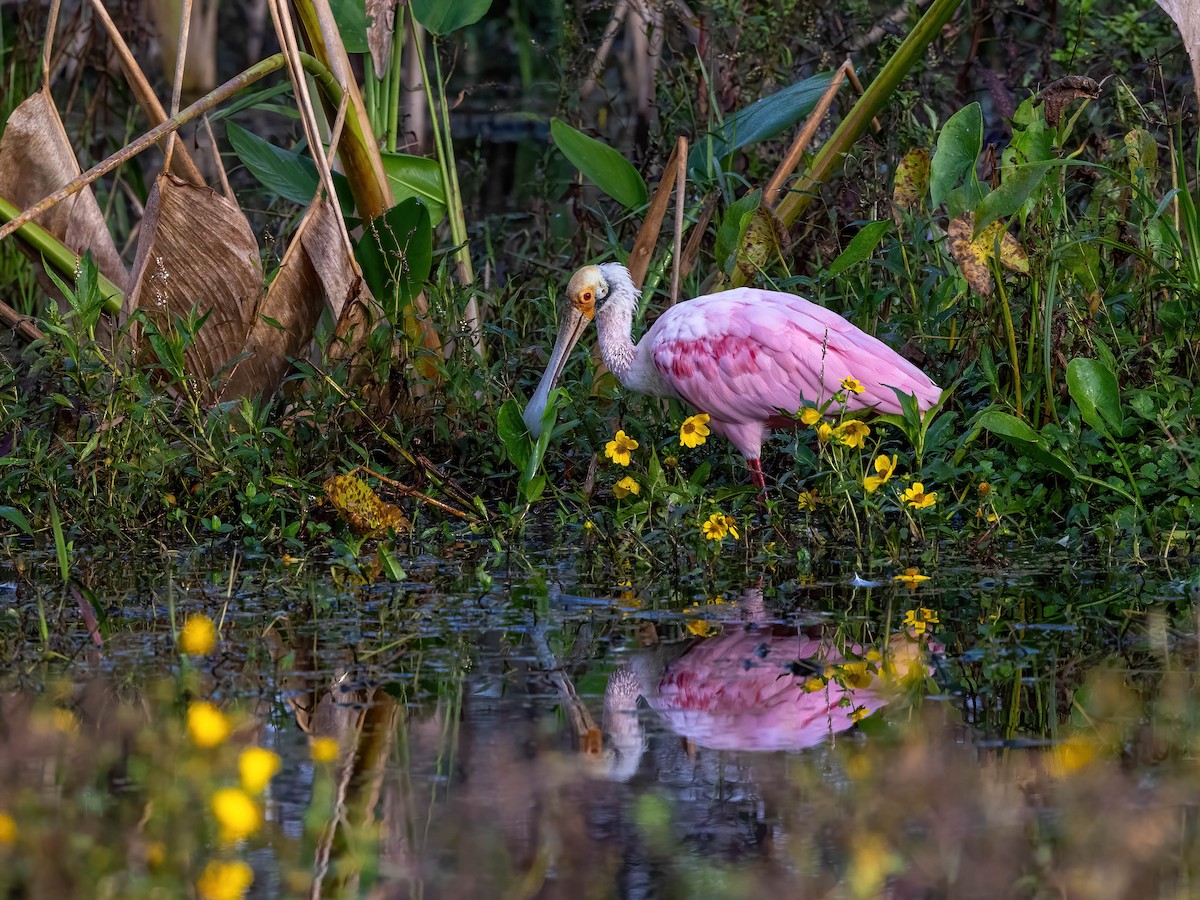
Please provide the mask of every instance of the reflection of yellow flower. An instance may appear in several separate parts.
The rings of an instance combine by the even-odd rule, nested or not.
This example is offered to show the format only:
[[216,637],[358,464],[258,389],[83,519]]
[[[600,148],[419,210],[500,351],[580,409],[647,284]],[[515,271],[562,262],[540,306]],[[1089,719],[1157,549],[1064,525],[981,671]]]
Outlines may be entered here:
[[695,619],[687,621],[687,628],[690,633],[697,636],[704,637],[712,635],[717,630],[704,619]]
[[863,393],[865,389],[859,381],[853,377],[845,377],[840,383],[840,387],[846,391],[858,395]]
[[630,495],[636,495],[640,493],[640,485],[630,476],[626,476],[612,486],[614,494],[618,499],[622,499]]
[[621,466],[628,466],[631,461],[631,451],[637,449],[639,445],[637,441],[627,436],[623,430],[618,430],[613,440],[606,443],[605,456]]
[[320,737],[312,740],[310,744],[310,756],[314,762],[323,763],[329,763],[335,761],[339,754],[339,746],[336,739],[329,737]]
[[708,414],[701,413],[687,418],[682,424],[680,430],[680,442],[684,447],[694,448],[703,444],[710,433],[707,423],[711,420]]
[[230,734],[231,726],[227,718],[217,707],[205,700],[189,705],[187,716],[188,731],[192,741],[196,746],[207,749],[221,745]]
[[902,498],[908,506],[918,509],[922,509],[930,507],[936,503],[937,496],[937,492],[926,492],[925,487],[922,482],[916,482],[903,492]]
[[818,492],[815,488],[800,492],[797,499],[799,511],[811,511],[815,510],[822,500]]
[[923,607],[916,610],[910,610],[905,613],[903,624],[913,630],[915,634],[920,635],[925,633],[929,626],[940,624],[938,614],[934,611]]
[[243,861],[225,862],[215,861],[208,864],[196,884],[197,890],[202,900],[241,900],[253,881],[253,872],[250,866]]
[[805,693],[813,693],[822,690],[825,686],[826,682],[822,678],[814,677],[807,680],[801,685],[802,689]]
[[913,567],[907,567],[904,573],[894,576],[894,580],[913,586],[922,581],[929,580],[930,576],[921,574],[917,568]]
[[717,541],[721,540],[729,533],[728,518],[721,513],[713,513],[705,522],[701,524],[701,529],[706,539]]
[[822,422],[817,429],[817,433],[818,441],[823,444],[829,442],[832,437],[834,432],[832,427],[826,422]]
[[202,656],[210,654],[215,648],[217,637],[216,627],[210,618],[203,615],[192,615],[187,620],[179,636],[179,647],[185,654]]
[[870,714],[870,710],[865,706],[857,706],[849,715],[852,722],[859,722]]
[[864,439],[870,435],[870,427],[861,421],[852,419],[843,423],[836,428],[834,432],[840,443],[851,448],[861,448],[864,443]]
[[800,419],[803,424],[810,426],[815,425],[822,420],[822,415],[815,407],[805,407],[800,414]]
[[255,801],[244,791],[239,788],[223,788],[214,793],[211,800],[212,811],[221,829],[221,838],[224,842],[232,843],[254,834],[261,827],[262,815]]
[[865,477],[863,484],[867,493],[873,493],[891,478],[895,471],[897,464],[897,455],[887,456],[882,454],[877,456],[874,462],[874,467],[877,474]]
[[1047,758],[1047,767],[1051,775],[1061,778],[1084,767],[1096,758],[1098,750],[1096,742],[1082,734],[1075,734],[1053,747]]
[[15,819],[10,815],[0,811],[0,845],[10,845],[15,843],[17,835],[17,825]]
[[243,751],[239,757],[239,774],[242,786],[249,794],[261,794],[273,776],[281,770],[281,759],[276,753],[261,747],[252,747]]

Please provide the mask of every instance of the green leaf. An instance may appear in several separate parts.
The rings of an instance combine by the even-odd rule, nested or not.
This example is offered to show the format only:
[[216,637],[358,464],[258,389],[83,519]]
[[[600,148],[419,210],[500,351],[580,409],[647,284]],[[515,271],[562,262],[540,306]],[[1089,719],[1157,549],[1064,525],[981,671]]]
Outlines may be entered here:
[[410,197],[418,197],[427,207],[432,225],[436,227],[446,213],[446,200],[440,167],[435,159],[404,154],[381,152],[382,161],[396,204]]
[[524,424],[520,407],[515,398],[509,398],[501,407],[497,416],[497,432],[505,447],[509,460],[518,471],[523,473],[528,463],[531,450],[529,433]]
[[1008,170],[1001,185],[981,199],[977,207],[974,222],[975,233],[979,234],[985,227],[998,219],[1010,217],[1021,209],[1040,185],[1050,166],[1044,163],[1018,166]]
[[833,262],[826,273],[831,278],[836,277],[848,268],[869,258],[880,242],[890,229],[892,223],[887,220],[871,222],[862,227],[846,247]]
[[983,145],[983,122],[980,104],[975,102],[960,110],[948,119],[939,134],[930,172],[930,197],[932,206],[938,207],[962,181],[976,184],[975,166]]
[[58,510],[55,502],[51,498],[50,503],[50,515],[52,532],[55,544],[56,553],[61,579],[64,584],[69,581],[70,575],[69,553],[70,549],[65,539]]
[[1074,479],[1077,475],[1072,465],[1060,455],[1049,447],[1041,435],[1024,421],[997,409],[988,409],[976,421],[977,426],[1000,438],[1043,467],[1065,477]]
[[369,49],[367,38],[367,18],[364,0],[330,0],[330,7],[345,49],[349,53],[367,53]]
[[[226,134],[238,158],[264,187],[285,199],[306,207],[311,203],[317,191],[319,179],[315,162],[307,155],[285,150],[272,144],[232,122],[226,122]],[[333,177],[343,214],[351,216],[354,212],[353,203],[340,199],[351,196],[349,183],[343,175],[334,172]]]
[[355,256],[362,268],[364,277],[374,296],[380,302],[393,325],[399,325],[403,314],[421,290],[432,268],[432,229],[427,208],[418,198],[410,198],[393,207],[369,224],[355,249]]
[[33,532],[32,527],[23,513],[19,510],[15,508],[6,506],[0,506],[0,518],[4,519],[28,536],[32,536]]
[[410,7],[416,20],[434,35],[443,36],[476,22],[486,13],[491,5],[492,0],[411,0]]
[[556,146],[579,171],[602,191],[630,210],[646,203],[648,191],[643,178],[632,165],[616,150],[597,140],[573,128],[558,118],[551,119],[551,133]]
[[762,191],[757,189],[734,201],[727,209],[718,229],[714,250],[714,258],[720,270],[727,273],[731,270],[736,261],[736,254],[742,243],[745,232],[753,218],[755,212],[761,204]]
[[741,148],[776,136],[793,126],[812,111],[832,80],[832,72],[818,74],[784,88],[769,96],[759,100],[731,115],[711,134],[698,138],[689,154],[689,169],[699,177],[707,177],[713,170],[713,161],[723,159]]
[[1122,434],[1124,426],[1123,412],[1121,407],[1119,387],[1115,375],[1105,366],[1095,359],[1077,358],[1069,363],[1067,369],[1068,388],[1084,419],[1090,426],[1105,435]]

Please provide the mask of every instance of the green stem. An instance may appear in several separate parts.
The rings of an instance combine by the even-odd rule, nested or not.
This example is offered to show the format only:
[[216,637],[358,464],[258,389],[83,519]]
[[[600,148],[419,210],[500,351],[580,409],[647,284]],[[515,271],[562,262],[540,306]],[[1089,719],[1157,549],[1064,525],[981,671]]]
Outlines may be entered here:
[[1018,417],[1023,419],[1025,415],[1022,400],[1022,371],[1016,342],[1011,310],[1003,284],[1003,274],[996,259],[997,254],[993,253],[992,262],[994,278],[1000,298],[1000,307],[1005,328],[1013,375],[1013,380],[1015,395],[1015,406]]
[[397,15],[394,30],[390,65],[391,69],[391,90],[387,101],[386,136],[386,145],[389,152],[396,153],[398,134],[400,94],[402,85],[402,53],[405,31],[402,16]]
[[[448,107],[445,98],[445,87],[435,38],[434,49],[434,65],[437,78],[436,85],[441,116],[441,127],[443,134],[443,147],[447,157],[447,167],[449,178],[447,185],[447,200],[455,211],[455,216],[451,219],[453,240],[458,247],[456,254],[461,280],[464,284],[473,283],[473,272],[467,238],[463,205],[452,141]],[[457,233],[453,232],[457,223]]]

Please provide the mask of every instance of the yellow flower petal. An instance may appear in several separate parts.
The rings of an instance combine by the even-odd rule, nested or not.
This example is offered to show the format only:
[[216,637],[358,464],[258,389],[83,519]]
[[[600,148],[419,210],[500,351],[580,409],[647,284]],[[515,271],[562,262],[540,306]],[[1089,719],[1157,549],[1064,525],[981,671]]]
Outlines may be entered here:
[[639,445],[637,441],[627,436],[623,430],[618,430],[613,440],[606,443],[605,456],[621,466],[628,466],[631,461],[631,451],[637,449]]
[[253,795],[262,793],[270,781],[281,769],[281,758],[275,753],[264,748],[252,747],[243,751],[239,757],[239,773],[241,784],[244,790]]
[[840,383],[841,389],[857,395],[863,393],[865,389],[859,381],[852,377],[846,377]]
[[682,424],[680,430],[680,442],[683,446],[694,448],[705,443],[710,431],[707,425],[711,417],[707,414],[701,413],[687,418]]
[[197,891],[202,900],[241,900],[253,882],[253,871],[247,863],[240,861],[227,862],[213,861],[208,864],[196,883]]
[[613,485],[613,492],[618,499],[622,499],[630,495],[638,495],[640,492],[640,485],[630,476],[626,476]]
[[190,738],[197,747],[208,749],[218,746],[226,740],[232,730],[228,718],[216,707],[205,700],[190,704],[187,715],[187,725]]
[[816,408],[810,407],[806,407],[801,411],[800,418],[801,422],[806,425],[811,426],[815,425],[822,420],[822,415]]
[[262,825],[262,814],[254,800],[244,791],[239,788],[224,788],[213,794],[211,801],[212,811],[220,827],[222,840],[228,843],[233,843],[254,834]]
[[210,654],[215,648],[217,640],[217,630],[211,619],[203,615],[192,615],[186,621],[184,626],[179,635],[178,643],[180,648],[185,654],[201,656]]

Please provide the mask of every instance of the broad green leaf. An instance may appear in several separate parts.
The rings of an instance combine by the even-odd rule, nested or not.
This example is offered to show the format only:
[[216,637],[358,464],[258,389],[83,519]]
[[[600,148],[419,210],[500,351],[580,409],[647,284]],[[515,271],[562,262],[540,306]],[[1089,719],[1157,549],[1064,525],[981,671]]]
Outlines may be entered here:
[[363,270],[364,278],[393,325],[399,326],[404,312],[422,289],[432,267],[432,229],[427,208],[416,198],[410,198],[393,207],[368,225],[355,249],[355,256]]
[[492,0],[411,0],[410,7],[413,15],[419,23],[436,36],[443,36],[476,22],[483,17],[491,5]]
[[424,202],[429,212],[431,223],[436,227],[446,212],[446,201],[440,166],[435,159],[396,153],[381,152],[382,162],[396,203],[415,196]]
[[501,407],[497,416],[497,432],[505,447],[509,460],[518,471],[523,473],[528,463],[531,451],[529,433],[524,424],[518,402],[513,398],[509,398]]
[[755,190],[733,202],[727,210],[718,229],[714,251],[715,262],[722,272],[729,272],[736,261],[735,255],[741,245],[744,234],[761,202],[762,196],[761,190]]
[[837,276],[851,266],[868,259],[880,242],[890,229],[891,221],[884,220],[871,222],[862,227],[846,247],[833,262],[827,271],[827,275],[832,278]]
[[345,49],[350,53],[367,53],[369,49],[367,39],[367,17],[364,0],[330,0],[330,7]]
[[1069,363],[1067,369],[1068,388],[1084,419],[1091,427],[1106,435],[1119,435],[1123,432],[1124,422],[1117,380],[1113,372],[1097,360],[1077,357]]
[[[232,122],[226,122],[226,135],[239,159],[263,186],[283,198],[306,207],[311,203],[317,191],[319,179],[315,163],[309,156],[280,148],[272,144]],[[353,202],[341,199],[351,197],[348,180],[342,175],[333,172],[334,185],[339,195],[339,201],[344,215],[352,215],[354,211]]]
[[19,510],[15,508],[6,506],[0,506],[0,518],[4,519],[27,535],[32,536],[33,532],[32,527],[23,513]]
[[930,197],[932,206],[936,208],[949,196],[952,190],[965,180],[969,184],[977,183],[975,167],[983,145],[983,122],[980,104],[976,102],[961,109],[948,119],[939,134],[930,172]]
[[982,414],[976,422],[977,426],[1002,439],[1039,464],[1044,468],[1068,478],[1074,478],[1076,474],[1072,465],[1055,451],[1049,448],[1040,434],[1025,422],[1005,412],[995,409],[989,409]]
[[602,191],[629,209],[637,208],[646,202],[648,192],[643,178],[632,165],[616,150],[603,143],[580,132],[558,118],[551,119],[551,133],[556,146],[579,171]]
[[776,136],[793,126],[812,111],[832,80],[832,72],[818,74],[789,86],[742,109],[725,119],[721,125],[709,135],[698,138],[689,155],[689,169],[702,178],[712,171],[712,161],[722,159],[741,148]]
[[1006,219],[1020,210],[1039,186],[1050,166],[1044,163],[1018,166],[1006,171],[1004,179],[1000,186],[983,197],[976,208],[975,229],[978,234],[989,225],[999,219]]

